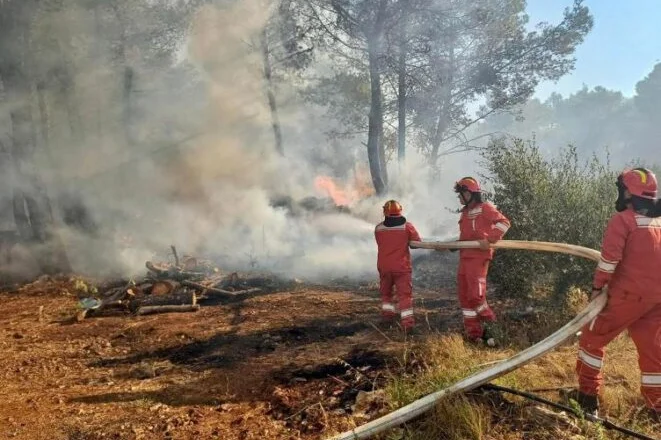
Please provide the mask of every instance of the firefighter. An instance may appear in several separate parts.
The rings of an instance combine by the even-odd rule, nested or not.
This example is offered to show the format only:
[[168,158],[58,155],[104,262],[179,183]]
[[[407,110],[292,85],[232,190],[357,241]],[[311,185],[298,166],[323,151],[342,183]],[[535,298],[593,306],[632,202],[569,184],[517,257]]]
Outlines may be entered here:
[[582,330],[576,366],[579,387],[564,396],[574,400],[587,412],[597,415],[599,407],[598,395],[603,384],[602,370],[606,345],[626,329],[629,333],[638,351],[641,374],[641,393],[646,403],[646,410],[652,418],[658,420],[661,413],[661,214],[657,197],[657,179],[652,172],[644,168],[624,170],[617,179],[618,197],[616,203],[616,212],[609,220],[603,238],[600,260],[594,273],[592,292],[593,297],[608,285],[608,303],[602,312]]
[[463,316],[463,321],[466,334],[469,340],[476,343],[485,343],[490,346],[495,346],[495,340],[481,324],[494,322],[496,317],[486,300],[487,284],[486,279],[490,263],[495,253],[490,244],[502,239],[510,227],[510,221],[492,204],[482,200],[482,190],[478,181],[472,177],[465,177],[456,182],[454,190],[463,206],[459,223],[461,241],[477,241],[481,244],[479,249],[461,249],[457,278],[458,294]]
[[[380,278],[380,291],[382,303],[382,318],[388,322],[395,320],[398,308],[401,327],[406,331],[410,331],[414,326],[414,320],[412,296],[412,270],[409,241],[422,241],[415,227],[402,216],[402,207],[400,203],[394,200],[388,200],[383,207],[384,221],[378,224],[375,229],[375,237],[378,249],[377,267]],[[398,300],[398,306],[394,304],[393,285],[396,289]]]

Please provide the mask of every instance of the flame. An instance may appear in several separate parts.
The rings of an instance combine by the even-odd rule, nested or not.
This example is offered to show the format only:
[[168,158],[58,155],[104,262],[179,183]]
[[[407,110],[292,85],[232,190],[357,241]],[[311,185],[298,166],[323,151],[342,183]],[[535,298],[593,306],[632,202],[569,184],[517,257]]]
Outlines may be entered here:
[[339,183],[333,178],[329,176],[317,176],[314,183],[317,190],[332,199],[337,206],[349,206],[364,198],[368,197],[374,194],[374,190],[368,173],[361,169],[356,169],[352,181],[344,184]]
[[317,176],[315,179],[315,185],[316,189],[326,194],[333,200],[336,205],[341,206],[348,206],[350,203],[350,197],[344,189],[340,188],[333,178],[326,176]]

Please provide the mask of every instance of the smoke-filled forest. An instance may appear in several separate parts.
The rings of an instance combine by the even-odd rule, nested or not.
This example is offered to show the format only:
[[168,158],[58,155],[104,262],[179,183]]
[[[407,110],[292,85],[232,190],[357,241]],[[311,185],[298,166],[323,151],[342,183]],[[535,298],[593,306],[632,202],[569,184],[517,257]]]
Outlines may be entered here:
[[[460,162],[468,174],[480,168],[468,153],[487,137],[476,128],[528,101],[540,81],[557,79],[572,69],[572,54],[593,25],[588,9],[578,1],[566,9],[562,21],[529,29],[524,2],[405,1],[314,1],[271,2],[251,1],[198,1],[90,2],[9,1],[1,3],[2,55],[2,210],[4,229],[16,232],[34,251],[17,266],[30,274],[68,271],[131,273],[147,256],[176,244],[188,250],[227,257],[238,266],[255,265],[292,270],[301,275],[317,275],[322,264],[325,271],[368,270],[361,262],[373,255],[372,243],[361,238],[378,218],[380,202],[367,197],[397,194],[431,234],[446,233],[437,223],[455,204],[450,185],[460,176],[452,168]],[[358,215],[306,220],[289,217],[286,208],[304,202],[321,204],[336,191],[336,204],[354,208]]]
[[[555,84],[575,71],[578,51],[600,20],[584,0],[566,0],[553,5],[557,20],[532,19],[526,0],[0,0],[0,310],[0,343],[7,354],[0,363],[0,437],[31,439],[317,439],[356,427],[541,341],[585,306],[594,264],[574,259],[498,251],[489,276],[492,306],[502,317],[499,348],[484,350],[464,342],[456,282],[458,254],[412,249],[414,308],[420,332],[415,336],[379,322],[380,301],[375,232],[385,201],[396,198],[424,241],[457,240],[460,204],[453,187],[460,178],[472,175],[482,182],[485,198],[497,204],[513,223],[507,238],[568,243],[597,249],[617,195],[615,180],[622,167],[640,164],[659,171],[661,63],[639,78],[633,95],[597,85],[540,98],[540,85]],[[426,415],[375,438],[406,439],[525,438],[608,438],[601,427],[502,397],[461,395]],[[505,377],[521,387],[557,390],[573,380],[572,344]],[[657,429],[632,415],[638,403],[636,367],[625,362],[612,366],[618,385],[606,398],[608,414],[635,430],[652,433]],[[617,356],[633,351],[629,340],[618,342]]]

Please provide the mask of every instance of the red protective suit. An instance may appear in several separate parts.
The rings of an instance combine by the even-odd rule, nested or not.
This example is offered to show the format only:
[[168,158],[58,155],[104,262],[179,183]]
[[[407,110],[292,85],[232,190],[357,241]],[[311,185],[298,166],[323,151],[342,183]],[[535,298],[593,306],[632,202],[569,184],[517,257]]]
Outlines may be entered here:
[[[486,278],[490,261],[493,257],[493,249],[486,250],[476,249],[461,249],[457,280],[458,294],[462,309],[465,331],[470,339],[480,339],[483,335],[482,321],[495,321],[495,315],[487,303],[486,296],[487,283]],[[460,234],[460,240],[464,241],[479,240],[486,240],[493,242],[500,240],[508,230],[510,226],[510,222],[492,203],[471,203],[463,209],[459,220]]]
[[653,218],[640,215],[629,208],[615,214],[608,223],[603,239],[601,258],[594,275],[594,286],[597,290],[608,284],[608,302],[604,310],[588,325],[584,328],[579,343],[579,350],[576,368],[579,380],[579,391],[589,395],[597,395],[603,383],[601,371],[605,352],[605,346],[626,329],[637,347],[641,375],[641,391],[648,407],[661,413],[661,217]]
[[393,297],[393,286],[395,286],[398,298],[401,324],[404,329],[411,329],[414,325],[412,294],[412,269],[409,245],[409,241],[422,241],[415,227],[402,216],[396,217],[386,217],[384,221],[376,226],[375,234],[378,250],[377,268],[380,276],[380,291],[382,302],[382,314],[386,319],[395,318],[397,310]]

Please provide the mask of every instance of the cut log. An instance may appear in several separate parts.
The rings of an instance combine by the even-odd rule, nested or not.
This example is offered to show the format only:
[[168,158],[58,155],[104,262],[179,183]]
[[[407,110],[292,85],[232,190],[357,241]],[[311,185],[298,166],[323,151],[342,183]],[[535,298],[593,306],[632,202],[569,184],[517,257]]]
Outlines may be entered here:
[[176,292],[180,287],[180,283],[170,280],[161,280],[153,283],[152,287],[150,291],[151,295],[155,296],[159,296],[172,294]]
[[131,300],[129,304],[129,309],[134,312],[140,308],[146,306],[177,305],[189,305],[197,303],[197,297],[195,292],[191,291],[180,291],[175,293],[166,295],[153,295],[138,297]]
[[152,292],[153,283],[142,283],[136,286],[138,290],[144,294],[148,295],[152,293],[151,290]]
[[97,290],[104,295],[108,291],[127,286],[131,281],[127,279],[117,279],[115,280],[111,280],[105,281],[101,283],[97,286]]
[[188,271],[194,271],[197,267],[198,269],[198,260],[194,257],[188,255],[184,255],[182,263],[182,266],[183,270]]
[[136,315],[143,315],[160,313],[185,312],[197,312],[201,307],[197,304],[190,304],[188,305],[169,305],[149,306],[145,306],[141,307],[136,311]]
[[148,261],[145,264],[146,268],[151,271],[160,276],[164,276],[168,274],[168,270],[161,268],[155,266],[152,262]]

